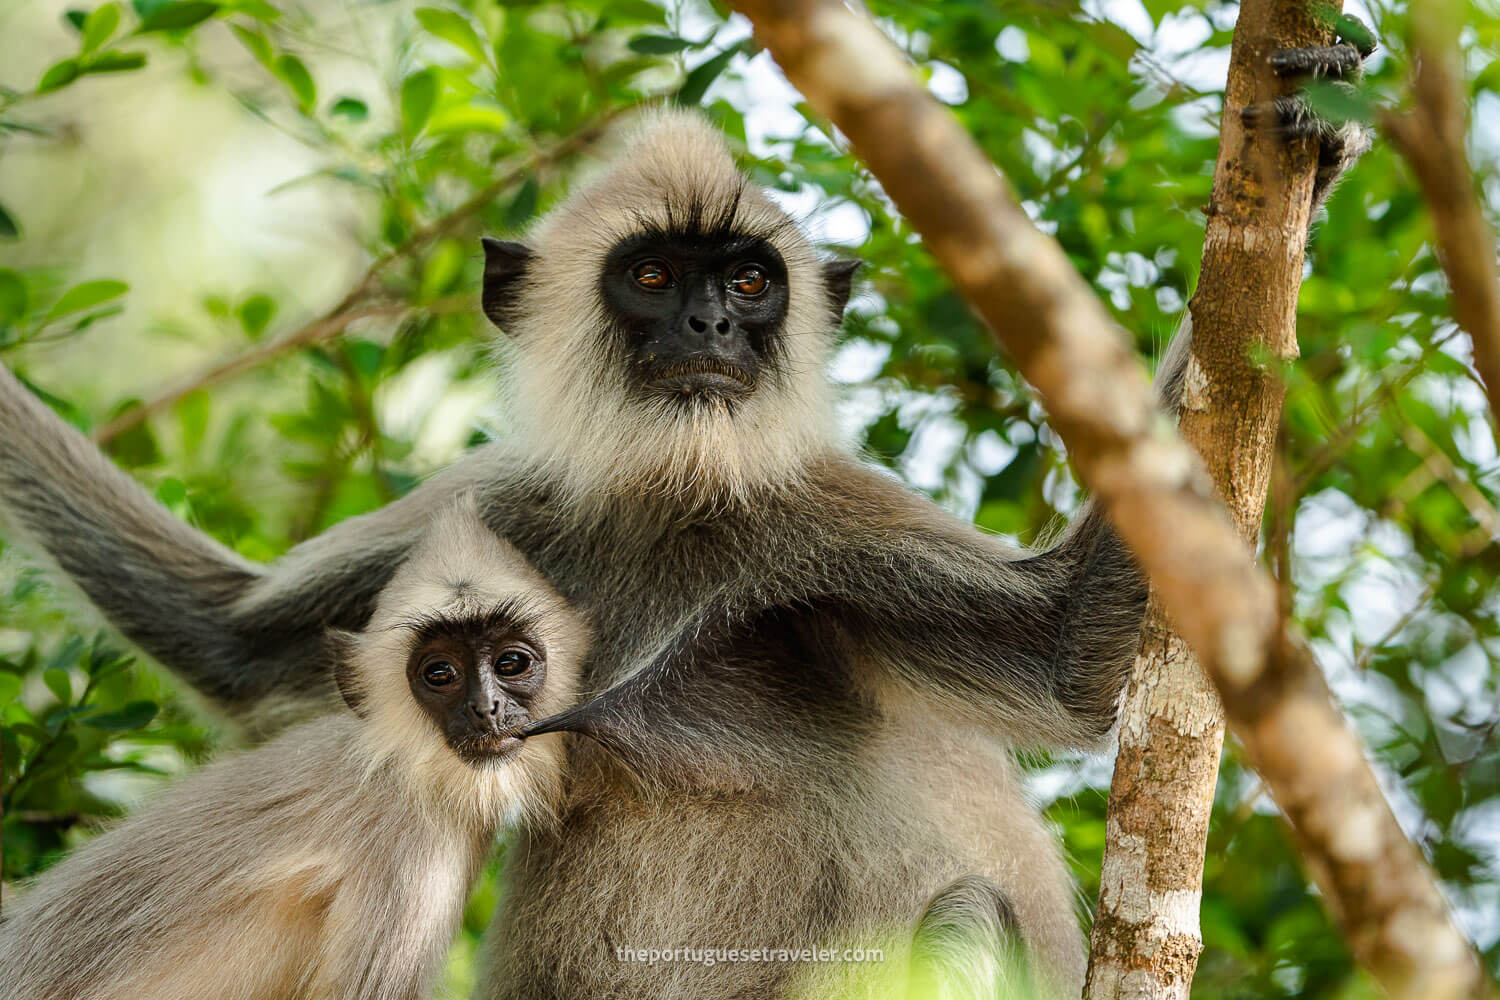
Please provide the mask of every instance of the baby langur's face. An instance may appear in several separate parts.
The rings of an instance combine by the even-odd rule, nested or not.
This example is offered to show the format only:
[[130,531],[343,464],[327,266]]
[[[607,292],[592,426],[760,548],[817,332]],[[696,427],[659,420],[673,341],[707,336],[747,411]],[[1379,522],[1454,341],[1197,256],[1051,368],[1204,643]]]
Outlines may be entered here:
[[468,616],[443,616],[430,619],[419,626],[407,667],[408,683],[415,700],[434,722],[458,757],[475,767],[508,756],[522,745],[515,731],[531,720],[533,704],[544,684],[547,669],[545,647],[531,631],[499,612]]

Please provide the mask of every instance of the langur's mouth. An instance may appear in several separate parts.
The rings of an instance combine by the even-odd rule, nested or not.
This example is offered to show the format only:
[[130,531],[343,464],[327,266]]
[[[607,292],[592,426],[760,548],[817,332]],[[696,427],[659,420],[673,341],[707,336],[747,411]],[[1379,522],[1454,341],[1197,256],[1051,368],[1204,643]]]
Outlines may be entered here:
[[470,764],[481,764],[505,758],[516,752],[523,745],[523,738],[513,729],[500,732],[470,735],[452,746],[461,759]]
[[755,378],[748,370],[713,357],[696,357],[660,368],[653,373],[648,384],[650,388],[666,395],[688,397],[715,395],[737,398],[749,395],[755,388]]

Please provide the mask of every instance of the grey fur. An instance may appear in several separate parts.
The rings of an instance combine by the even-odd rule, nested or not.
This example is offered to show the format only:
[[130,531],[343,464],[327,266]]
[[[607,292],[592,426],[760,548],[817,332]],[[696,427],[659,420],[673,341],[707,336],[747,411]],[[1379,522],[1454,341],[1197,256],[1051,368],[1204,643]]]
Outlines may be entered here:
[[[832,970],[773,964],[648,965],[617,960],[617,947],[809,947],[908,929],[941,887],[975,875],[1005,895],[1041,982],[1076,996],[1085,964],[1068,875],[1051,832],[1021,795],[1007,755],[1013,743],[1093,746],[1109,732],[1137,643],[1146,584],[1118,537],[1092,505],[1047,552],[1017,550],[946,514],[811,425],[827,389],[820,370],[837,324],[823,270],[798,230],[733,168],[719,138],[694,116],[663,113],[597,184],[583,186],[533,233],[524,271],[486,309],[507,323],[507,379],[524,423],[519,437],[481,449],[387,508],[341,523],[269,567],[251,567],[176,522],[7,376],[0,378],[0,502],[125,633],[231,712],[253,716],[278,699],[327,700],[331,684],[306,685],[324,623],[357,629],[428,512],[461,491],[473,494],[489,527],[516,546],[595,626],[597,640],[580,673],[586,695],[616,687],[602,740],[571,743],[568,789],[557,826],[525,826],[509,859],[507,904],[497,919],[479,994],[494,1000],[775,997],[835,980]],[[595,342],[599,247],[677,203],[737,206],[737,222],[772,235],[793,284],[788,326],[796,363],[759,412],[703,414],[682,428],[611,393],[618,374]],[[1190,352],[1182,342],[1159,382],[1177,395]]]
[[[351,715],[304,724],[253,752],[211,765],[174,788],[140,816],[82,846],[8,907],[0,932],[0,998],[7,1000],[172,1000],[349,997],[416,1000],[447,950],[467,888],[490,844],[490,831],[475,827],[462,838],[412,803],[409,788],[386,767],[368,775],[357,752],[362,724]],[[323,939],[352,946],[320,955]]]
[[[90,841],[20,894],[0,925],[0,1000],[418,1000],[442,964],[471,886],[502,819],[528,811],[541,823],[555,797],[561,762],[556,742],[527,742],[515,754],[471,767],[449,751],[439,731],[413,707],[405,670],[412,637],[383,625],[377,632],[347,636],[348,667],[377,705],[369,721],[344,712],[294,728],[260,749],[217,762],[177,784],[138,816]],[[483,573],[495,586],[529,574],[523,563],[486,532],[490,552],[425,542],[380,601],[385,615],[463,613],[457,602],[433,604],[442,582]],[[558,707],[570,694],[572,666],[564,643],[547,678],[547,703]],[[549,590],[522,585],[517,594],[552,613],[562,605]]]

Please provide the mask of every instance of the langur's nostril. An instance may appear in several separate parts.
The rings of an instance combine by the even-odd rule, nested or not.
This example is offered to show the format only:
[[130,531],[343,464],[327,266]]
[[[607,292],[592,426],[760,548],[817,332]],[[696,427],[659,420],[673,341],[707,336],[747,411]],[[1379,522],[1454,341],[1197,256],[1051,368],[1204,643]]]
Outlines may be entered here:
[[715,324],[714,328],[717,333],[722,336],[728,333],[730,328],[729,321],[725,318],[720,318]]
[[469,710],[476,720],[483,722],[498,717],[500,706],[499,700],[492,700],[487,708],[478,703],[471,701],[468,706]]
[[689,316],[688,323],[691,329],[699,333],[705,332],[707,328],[707,324],[702,320],[695,316]]

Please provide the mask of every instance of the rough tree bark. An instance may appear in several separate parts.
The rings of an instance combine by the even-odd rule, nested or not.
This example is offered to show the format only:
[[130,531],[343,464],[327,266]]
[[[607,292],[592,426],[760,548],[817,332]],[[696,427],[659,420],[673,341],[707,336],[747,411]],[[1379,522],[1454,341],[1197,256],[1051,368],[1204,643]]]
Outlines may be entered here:
[[1500,422],[1500,270],[1497,266],[1495,237],[1484,217],[1466,150],[1467,123],[1466,94],[1458,33],[1463,21],[1463,5],[1449,0],[1435,0],[1414,7],[1411,24],[1415,53],[1414,108],[1405,113],[1387,113],[1381,122],[1416,175],[1432,213],[1440,260],[1448,276],[1455,318],[1472,339],[1475,363],[1487,390],[1493,420]]
[[[1247,551],[1253,551],[1263,515],[1284,392],[1282,380],[1262,359],[1293,360],[1297,355],[1295,315],[1311,208],[1316,153],[1310,141],[1288,146],[1244,130],[1239,111],[1248,104],[1270,100],[1291,88],[1267,71],[1271,50],[1331,43],[1331,29],[1313,18],[1306,0],[1244,0],[1234,34],[1200,282],[1190,305],[1194,341],[1179,432],[1203,459],[1218,495],[1225,501]],[[1127,691],[1107,815],[1107,835],[1085,995],[1089,1000],[1187,1000],[1202,943],[1199,921],[1204,857],[1225,727],[1223,703],[1153,591],[1141,647]]]
[[1195,454],[1156,411],[1153,394],[1129,346],[1056,243],[1033,228],[993,165],[956,121],[921,85],[908,62],[871,21],[836,0],[734,0],[793,83],[840,128],[945,269],[1041,393],[1083,479],[1096,493],[1156,585],[1163,603],[1220,691],[1248,754],[1290,820],[1304,857],[1359,959],[1394,995],[1429,998],[1483,995],[1483,977],[1473,951],[1454,925],[1432,875],[1395,820],[1355,737],[1338,712],[1306,647],[1283,630],[1271,579],[1256,568]]

